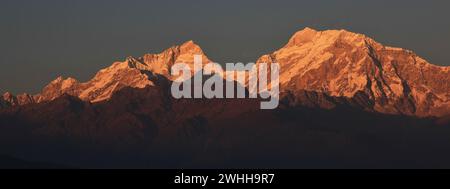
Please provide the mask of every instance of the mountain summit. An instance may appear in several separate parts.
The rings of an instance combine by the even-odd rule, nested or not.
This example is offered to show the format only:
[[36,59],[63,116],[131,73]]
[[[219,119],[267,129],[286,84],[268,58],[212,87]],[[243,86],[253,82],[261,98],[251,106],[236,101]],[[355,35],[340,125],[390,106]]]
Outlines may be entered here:
[[[194,55],[203,55],[203,62],[209,62],[208,58],[204,55],[202,49],[192,41],[188,41],[180,45],[174,46],[158,54],[146,54],[141,57],[128,57],[124,62],[115,62],[110,66],[97,72],[95,76],[87,82],[81,83],[75,79],[70,77],[65,79],[61,76],[49,83],[39,94],[32,96],[31,100],[19,103],[12,94],[6,93],[3,98],[5,104],[9,104],[13,106],[18,105],[22,105],[30,103],[38,103],[51,101],[65,94],[78,97],[82,100],[94,103],[107,100],[116,92],[126,87],[137,88],[144,88],[148,86],[153,86],[159,76],[162,76],[172,80],[169,72],[172,65],[179,62],[185,63],[189,65],[193,65],[194,59]],[[17,97],[26,98],[22,95]]]
[[[269,63],[276,62],[280,64],[280,89],[285,99],[292,105],[311,105],[329,109],[343,104],[360,107],[368,111],[424,117],[433,116],[443,116],[450,113],[450,67],[443,67],[432,65],[409,50],[385,46],[364,35],[350,32],[345,30],[335,30],[319,31],[309,28],[305,28],[292,36],[284,47],[270,54],[265,55],[258,59],[257,63]],[[200,47],[191,40],[180,45],[172,47],[158,54],[146,54],[141,57],[128,57],[124,62],[117,62],[106,68],[101,70],[89,81],[81,83],[71,77],[66,79],[59,77],[46,86],[41,93],[33,96],[25,94],[16,97],[9,93],[2,96],[2,106],[11,106],[51,101],[65,94],[77,97],[82,100],[94,103],[108,100],[116,92],[126,87],[137,88],[143,88],[158,85],[158,78],[173,80],[169,73],[171,65],[181,62],[193,65],[194,55],[199,54],[203,56],[203,63],[211,62]]]
[[127,58],[101,70],[90,81],[80,82],[73,78],[58,77],[44,88],[41,93],[35,95],[6,93],[0,99],[0,149],[6,155],[34,162],[46,162],[84,168],[184,168],[189,167],[212,168],[236,167],[253,168],[340,168],[437,168],[450,167],[450,137],[449,68],[432,65],[412,52],[404,49],[385,46],[364,35],[342,30],[317,31],[309,27],[294,34],[282,48],[259,58],[257,63],[280,63],[280,99],[278,108],[273,110],[260,110],[261,98],[207,99],[176,99],[171,96],[171,85],[174,80],[169,74],[170,67],[178,62],[192,65],[196,54],[203,55],[203,63],[210,62],[200,47],[191,41],[170,48],[160,53]]
[[450,67],[443,67],[432,65],[409,50],[385,46],[364,35],[354,33],[344,30],[315,31],[309,27],[294,34],[286,45],[273,53],[261,57],[257,62],[277,62],[281,65],[280,78],[281,90],[291,93],[306,91],[322,93],[331,97],[362,98],[365,104],[365,109],[383,113],[422,116],[441,116],[450,113]]

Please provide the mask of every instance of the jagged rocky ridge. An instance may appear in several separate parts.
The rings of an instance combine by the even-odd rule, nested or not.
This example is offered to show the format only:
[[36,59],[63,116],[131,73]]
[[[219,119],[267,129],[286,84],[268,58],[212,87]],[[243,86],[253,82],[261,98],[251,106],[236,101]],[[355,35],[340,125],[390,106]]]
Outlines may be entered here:
[[[429,116],[444,116],[450,113],[450,67],[444,67],[432,65],[409,50],[384,46],[361,34],[357,34],[343,30],[318,31],[308,28],[296,33],[284,47],[271,54],[262,56],[257,62],[278,62],[281,66],[280,80],[281,88],[286,94],[295,96],[302,91],[307,91],[325,94],[332,97],[340,97],[358,100],[357,104],[367,110],[390,114],[398,114],[424,117]],[[324,99],[327,103],[321,106],[331,108],[338,103]]]
[[[416,118],[445,115],[448,102],[448,67],[440,67],[428,64],[409,51],[382,46],[365,36],[344,31],[316,31],[308,28],[295,34],[284,48],[259,58],[258,62],[279,62],[281,66],[281,83],[282,97],[279,109],[269,111],[259,110],[259,99],[173,99],[170,94],[170,85],[173,79],[168,74],[169,67],[177,62],[192,63],[194,54],[203,54],[201,48],[191,41],[171,48],[159,54],[149,54],[139,58],[130,57],[98,72],[94,78],[86,82],[79,82],[74,79],[61,77],[47,85],[39,95],[14,95],[7,93],[0,100],[3,107],[11,107],[0,110],[0,150],[6,155],[26,160],[87,168],[310,168],[435,168],[450,167],[449,117],[436,118]],[[423,93],[429,96],[429,103],[417,103]],[[412,73],[423,73],[425,79],[419,80]],[[412,92],[425,88],[430,90],[425,93]],[[397,62],[389,61],[391,55]],[[398,64],[415,65],[403,67]]]
[[[292,106],[303,105],[330,109],[343,104],[358,107],[367,111],[423,117],[440,117],[448,115],[450,111],[450,67],[432,65],[409,50],[384,46],[370,38],[363,35],[341,30],[318,31],[308,28],[295,33],[284,47],[270,54],[258,58],[257,63],[264,62],[268,63],[275,62],[281,64],[280,81],[281,98]],[[16,97],[9,93],[3,95],[2,107],[44,102],[53,100],[64,94],[78,97],[82,100],[94,103],[110,99],[112,94],[125,87],[142,88],[154,86],[157,78],[173,79],[169,72],[171,66],[175,63],[182,62],[192,65],[194,54],[202,55],[205,63],[211,62],[200,47],[191,40],[181,45],[172,47],[159,54],[147,54],[139,58],[129,57],[123,62],[117,62],[109,67],[99,71],[91,80],[81,83],[72,78],[65,79],[60,77],[50,83],[37,95],[22,94]]]
[[[193,63],[193,56],[196,54],[203,54],[202,49],[191,41],[189,41],[181,45],[172,47],[159,54],[147,54],[140,58],[129,57],[123,62],[114,62],[111,66],[101,70],[89,81],[82,83],[73,78],[67,78],[59,77],[51,82],[43,89],[41,93],[32,96],[27,94],[20,95],[16,97],[12,96],[9,92],[2,97],[7,103],[13,106],[18,105],[23,105],[31,103],[38,103],[51,101],[65,94],[77,97],[82,100],[94,103],[110,99],[111,95],[125,87],[139,88],[143,88],[147,86],[153,86],[158,77],[162,77],[171,78],[169,72],[171,66],[177,62]],[[205,63],[209,60],[205,57]]]

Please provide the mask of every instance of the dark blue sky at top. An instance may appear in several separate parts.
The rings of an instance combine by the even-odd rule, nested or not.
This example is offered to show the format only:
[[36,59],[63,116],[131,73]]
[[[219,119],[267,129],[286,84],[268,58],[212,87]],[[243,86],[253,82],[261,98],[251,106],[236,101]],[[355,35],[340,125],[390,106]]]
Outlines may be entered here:
[[74,77],[84,82],[94,75],[96,71],[128,56],[139,56],[145,53],[157,53],[171,46],[191,39],[201,46],[207,55],[213,60],[220,63],[231,62],[254,62],[259,56],[273,51],[284,45],[292,34],[307,26],[317,29],[346,29],[354,32],[363,33],[386,45],[402,47],[412,50],[432,63],[439,65],[450,65],[450,55],[447,51],[450,47],[450,2],[445,0],[440,1],[434,0],[376,0],[371,1],[357,0],[321,1],[229,0],[225,1],[211,0],[194,1],[106,0],[1,0],[0,8],[0,92],[10,91],[16,93],[26,92],[36,93],[47,83],[60,75]]

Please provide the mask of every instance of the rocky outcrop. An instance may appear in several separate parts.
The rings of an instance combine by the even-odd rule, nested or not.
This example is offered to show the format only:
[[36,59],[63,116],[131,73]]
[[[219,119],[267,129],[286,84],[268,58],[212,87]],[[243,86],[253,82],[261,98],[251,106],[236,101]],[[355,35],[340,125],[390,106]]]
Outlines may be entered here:
[[6,92],[5,95],[4,93],[0,99],[0,108],[8,108],[8,107],[24,105],[28,104],[35,103],[34,97],[31,95],[25,93],[15,96],[11,93],[10,92]]

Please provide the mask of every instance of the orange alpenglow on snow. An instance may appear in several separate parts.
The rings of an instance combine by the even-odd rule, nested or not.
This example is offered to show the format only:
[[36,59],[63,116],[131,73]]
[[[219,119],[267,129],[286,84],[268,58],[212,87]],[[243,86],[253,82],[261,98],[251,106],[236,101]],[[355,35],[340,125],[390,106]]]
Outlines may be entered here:
[[[364,35],[342,30],[317,31],[309,27],[295,33],[284,47],[270,54],[264,55],[258,59],[255,63],[279,63],[281,67],[280,74],[280,82],[281,98],[287,97],[286,93],[299,99],[307,92],[312,92],[329,96],[342,98],[360,105],[366,110],[390,114],[397,114],[423,117],[432,116],[444,116],[450,113],[450,67],[432,65],[409,50],[385,46]],[[5,94],[1,100],[2,106],[10,105],[21,105],[29,103],[38,103],[52,100],[64,94],[68,94],[93,103],[107,100],[116,92],[125,87],[140,88],[151,87],[157,85],[158,75],[173,81],[169,68],[176,63],[185,63],[192,67],[194,60],[194,55],[201,54],[204,64],[211,62],[199,46],[191,40],[181,45],[172,47],[158,54],[147,54],[139,58],[129,57],[123,62],[117,62],[106,68],[101,70],[89,81],[81,83],[72,78],[65,79],[61,77],[53,81],[44,88],[41,93],[33,96],[25,94],[16,97],[11,94]],[[316,99],[318,106],[324,108],[333,108],[337,103],[326,98]]]

